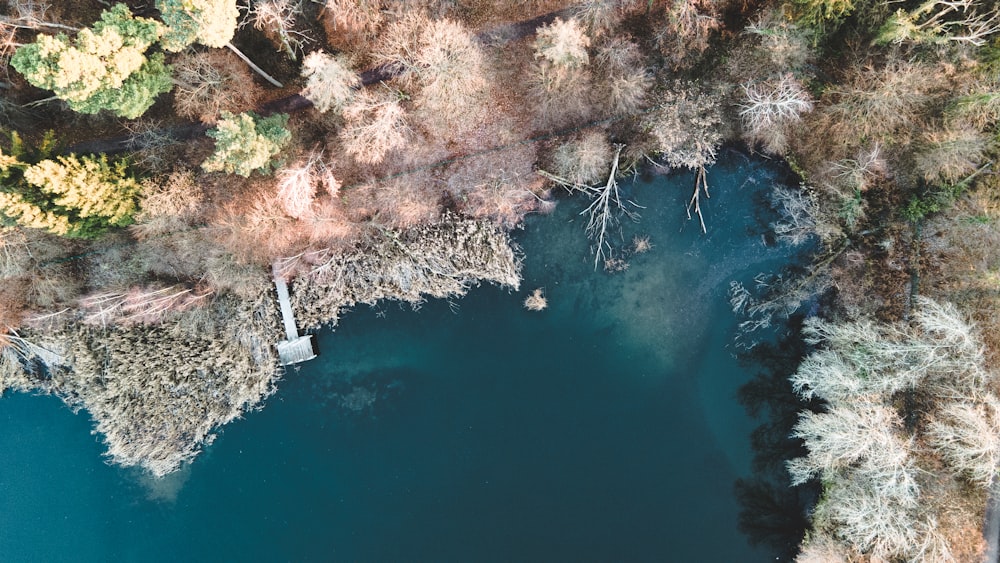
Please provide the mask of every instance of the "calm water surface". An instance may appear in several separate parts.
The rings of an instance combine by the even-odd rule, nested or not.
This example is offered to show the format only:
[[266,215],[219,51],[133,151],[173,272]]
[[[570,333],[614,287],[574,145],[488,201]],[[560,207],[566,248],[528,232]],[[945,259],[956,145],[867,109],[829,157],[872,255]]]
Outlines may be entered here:
[[[594,271],[578,211],[583,201],[564,201],[552,216],[532,218],[517,237],[525,252],[524,287],[517,294],[486,285],[453,302],[427,302],[418,312],[390,303],[345,314],[339,329],[319,334],[322,357],[289,374],[263,410],[231,425],[190,468],[154,483],[131,471],[105,465],[85,412],[74,416],[55,398],[8,394],[0,403],[0,561],[574,561],[772,562],[775,555],[750,547],[737,529],[733,481],[750,473],[749,434],[754,425],[734,396],[751,375],[733,358],[734,319],[724,298],[730,282],[787,264],[793,250],[764,243],[760,200],[779,172],[732,152],[708,174],[714,197],[705,203],[708,236],[684,217],[684,201],[694,181],[690,175],[653,178],[625,186],[630,197],[644,207],[640,223],[625,225],[625,237],[647,234],[655,248],[631,259],[628,271],[612,275]],[[534,287],[544,287],[551,307],[540,314],[523,310],[520,302]]]

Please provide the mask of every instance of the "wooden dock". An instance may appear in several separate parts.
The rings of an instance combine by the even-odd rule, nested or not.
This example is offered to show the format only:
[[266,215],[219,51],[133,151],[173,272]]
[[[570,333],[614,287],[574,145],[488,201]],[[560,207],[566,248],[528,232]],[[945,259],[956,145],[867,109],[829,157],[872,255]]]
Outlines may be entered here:
[[277,349],[282,365],[290,365],[313,359],[317,356],[314,341],[313,335],[299,335],[296,325],[286,281],[280,274],[276,263],[272,268],[272,273],[278,296],[279,304],[287,338],[277,344]]

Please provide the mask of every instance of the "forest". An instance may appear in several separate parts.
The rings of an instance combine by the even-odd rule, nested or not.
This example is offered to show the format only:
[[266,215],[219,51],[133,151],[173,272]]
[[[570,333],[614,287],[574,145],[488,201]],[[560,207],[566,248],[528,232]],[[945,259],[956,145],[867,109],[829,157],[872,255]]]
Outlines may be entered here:
[[[142,2],[0,0],[0,276],[0,389],[50,393],[91,416],[113,462],[165,476],[196,456],[222,425],[261,405],[283,373],[272,345],[282,337],[281,320],[272,295],[272,270],[290,281],[294,311],[306,329],[336,323],[340,312],[357,304],[460,295],[483,281],[518,291],[520,255],[509,235],[528,214],[549,212],[562,197],[584,198],[595,275],[613,275],[650,242],[616,238],[619,223],[634,216],[618,182],[639,173],[694,172],[687,213],[700,230],[709,231],[700,204],[713,193],[706,172],[726,145],[784,161],[801,185],[772,189],[774,240],[821,240],[809,270],[732,288],[732,305],[748,333],[790,316],[814,298],[823,305],[802,326],[808,355],[782,383],[803,400],[790,430],[795,448],[780,477],[790,487],[821,483],[797,561],[980,561],[987,547],[981,528],[1000,465],[1000,229],[1000,182],[994,170],[1000,113],[1000,3],[990,0],[183,0]],[[525,292],[526,308],[545,309],[543,293]]]

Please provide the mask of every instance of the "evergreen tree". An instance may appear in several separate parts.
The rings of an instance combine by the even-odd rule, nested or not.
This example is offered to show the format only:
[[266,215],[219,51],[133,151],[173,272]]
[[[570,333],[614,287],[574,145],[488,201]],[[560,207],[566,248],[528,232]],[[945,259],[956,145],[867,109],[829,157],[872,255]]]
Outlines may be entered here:
[[194,42],[211,47],[226,47],[236,54],[250,67],[274,86],[281,88],[282,84],[259,67],[231,43],[237,26],[239,11],[235,0],[156,0],[156,5],[166,26],[161,37],[161,43],[165,50],[179,52]]
[[239,12],[235,0],[157,0],[156,5],[167,28],[164,32],[160,42],[167,51],[180,51],[193,43],[198,43],[212,47],[224,47],[230,42],[235,32]]
[[66,101],[73,110],[83,113],[97,113],[105,108],[125,118],[136,118],[152,105],[158,95],[172,88],[169,66],[164,65],[162,55],[156,54],[147,58],[145,52],[159,38],[160,26],[155,20],[134,17],[125,5],[117,4],[102,13],[101,18],[91,29],[82,29],[73,40],[61,33],[57,35],[40,35],[35,42],[19,48],[11,59],[11,65],[35,86],[53,91],[55,96]]
[[109,227],[129,225],[136,210],[136,200],[140,187],[138,182],[127,175],[124,161],[109,163],[105,156],[95,157],[60,156],[55,159],[45,159],[31,165],[15,156],[0,154],[0,215],[26,227],[43,229],[58,235],[87,238],[93,237]]
[[222,112],[222,117],[217,126],[206,134],[216,140],[216,151],[201,165],[204,170],[210,172],[222,171],[247,177],[254,171],[270,172],[272,165],[272,158],[291,140],[291,134],[286,128],[288,114],[277,114],[267,117],[262,117],[252,112],[246,112],[236,115],[229,112]]

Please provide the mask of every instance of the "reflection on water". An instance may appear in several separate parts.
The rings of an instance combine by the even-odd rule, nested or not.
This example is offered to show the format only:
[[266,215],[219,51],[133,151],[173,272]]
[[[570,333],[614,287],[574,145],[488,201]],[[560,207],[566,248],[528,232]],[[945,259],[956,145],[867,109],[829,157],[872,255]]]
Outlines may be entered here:
[[805,405],[793,391],[787,375],[795,371],[806,352],[805,344],[797,337],[803,318],[795,315],[789,322],[790,335],[773,342],[764,342],[742,355],[744,365],[757,371],[753,378],[739,389],[739,399],[751,415],[764,422],[752,432],[751,441],[754,453],[752,476],[738,478],[734,489],[740,505],[739,526],[753,545],[766,545],[776,553],[775,560],[792,562],[809,523],[807,517],[808,508],[814,504],[820,491],[816,482],[792,488],[784,461],[806,455],[801,440],[789,438],[801,410],[819,405]]
[[[730,280],[745,281],[788,262],[794,251],[767,243],[757,203],[780,172],[734,153],[708,173],[713,197],[704,203],[709,235],[685,219],[684,203],[693,185],[692,176],[655,177],[624,184],[628,197],[644,207],[640,223],[623,225],[622,247],[637,235],[648,236],[653,248],[630,257],[627,270],[613,274],[594,272],[577,200],[563,201],[552,216],[532,218],[518,238],[525,251],[524,291],[514,294],[487,286],[454,303],[428,302],[418,311],[388,303],[344,315],[340,329],[319,334],[320,358],[289,374],[265,409],[231,425],[182,476],[150,487],[129,472],[103,465],[84,416],[73,416],[50,398],[8,397],[0,401],[0,417],[8,430],[0,438],[0,499],[0,550],[14,560],[185,560],[678,561],[770,561],[771,549],[750,547],[738,528],[740,507],[732,483],[752,475],[751,420],[737,400],[737,390],[751,379],[751,370],[739,364],[731,346],[735,322],[725,299]],[[522,299],[536,287],[544,287],[549,307],[540,313],[523,310]]]

